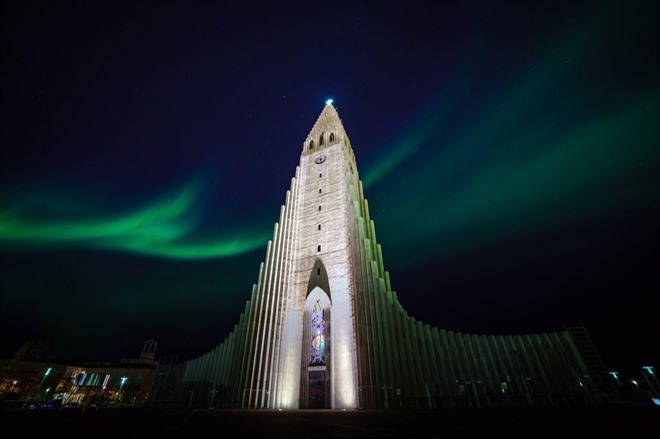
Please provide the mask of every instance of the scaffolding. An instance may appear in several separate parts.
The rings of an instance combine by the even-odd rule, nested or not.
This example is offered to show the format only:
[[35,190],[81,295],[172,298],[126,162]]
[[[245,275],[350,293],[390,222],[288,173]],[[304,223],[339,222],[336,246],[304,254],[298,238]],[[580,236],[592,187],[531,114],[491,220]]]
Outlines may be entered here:
[[583,323],[582,322],[577,326],[570,326],[564,325],[565,330],[570,334],[577,349],[582,357],[589,374],[584,377],[586,381],[594,391],[601,395],[600,399],[608,397],[614,397],[618,395],[618,390]]

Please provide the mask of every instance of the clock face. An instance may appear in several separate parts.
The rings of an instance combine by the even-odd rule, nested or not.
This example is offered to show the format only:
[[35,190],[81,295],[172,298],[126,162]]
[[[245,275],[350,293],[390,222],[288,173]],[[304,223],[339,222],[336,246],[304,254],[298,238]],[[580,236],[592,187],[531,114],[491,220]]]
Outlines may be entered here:
[[319,164],[323,163],[326,159],[327,157],[324,155],[320,155],[315,159],[315,163],[318,164]]

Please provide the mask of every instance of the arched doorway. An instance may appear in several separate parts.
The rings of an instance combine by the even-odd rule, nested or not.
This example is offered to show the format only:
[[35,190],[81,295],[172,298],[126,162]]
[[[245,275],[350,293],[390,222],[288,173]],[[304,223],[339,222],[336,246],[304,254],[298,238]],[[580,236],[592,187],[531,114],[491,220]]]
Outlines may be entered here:
[[331,366],[331,314],[331,303],[328,294],[321,288],[316,285],[308,295],[305,304],[303,316],[302,365],[301,400],[301,408],[320,409],[331,407],[330,364]]

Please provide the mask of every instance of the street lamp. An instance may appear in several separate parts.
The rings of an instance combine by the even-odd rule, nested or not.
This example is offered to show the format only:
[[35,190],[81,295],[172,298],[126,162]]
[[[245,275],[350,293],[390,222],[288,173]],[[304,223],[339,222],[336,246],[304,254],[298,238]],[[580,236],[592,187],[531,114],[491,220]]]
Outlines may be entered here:
[[51,374],[52,368],[50,367],[48,368],[47,368],[37,389],[37,391],[35,395],[35,397],[39,395],[40,391],[47,376]]
[[[52,369],[50,366],[49,368],[47,368],[37,388],[35,393],[30,401],[30,402],[34,402],[37,398],[40,393],[42,387],[45,380],[47,376],[51,373]],[[15,381],[14,384],[15,385],[17,381]]]
[[128,380],[128,378],[126,377],[121,377],[120,380],[120,385],[118,389],[114,399],[116,400],[116,399],[119,395],[123,387]]
[[618,372],[614,371],[610,371],[609,374],[616,382],[620,387],[621,385],[621,383],[618,374]]
[[[652,391],[654,396],[657,397],[658,394],[656,389],[652,381],[654,381],[657,385],[657,379],[655,375],[653,369],[655,369],[651,366],[643,366],[642,369],[642,375],[644,379],[645,379]],[[646,371],[646,373],[643,372]],[[651,379],[648,378],[650,377]]]

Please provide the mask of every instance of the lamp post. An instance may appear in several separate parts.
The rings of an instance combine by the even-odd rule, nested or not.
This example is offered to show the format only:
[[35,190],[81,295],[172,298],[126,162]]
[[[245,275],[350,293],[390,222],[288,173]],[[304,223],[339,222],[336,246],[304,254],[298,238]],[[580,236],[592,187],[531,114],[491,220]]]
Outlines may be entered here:
[[210,392],[211,392],[211,396],[210,407],[211,409],[215,408],[213,406],[214,399],[217,392],[217,390],[214,386]]
[[120,380],[120,385],[118,389],[114,399],[116,400],[120,393],[123,387],[128,380],[128,378],[126,377],[121,377]]
[[642,375],[648,384],[651,389],[654,396],[655,398],[658,395],[655,387],[649,378],[649,376],[653,379],[655,380],[655,375],[652,366],[643,366],[642,369]]
[[35,393],[31,399],[30,402],[34,402],[37,398],[39,395],[44,382],[47,376],[51,373],[52,369],[50,366],[49,368],[47,368],[35,392]]
[[609,374],[616,382],[619,387],[621,386],[621,383],[618,374],[618,372],[614,371],[610,371]]
[[39,395],[41,387],[42,387],[45,380],[47,376],[51,374],[52,368],[50,367],[48,368],[47,368],[37,389],[35,396],[36,397]]

